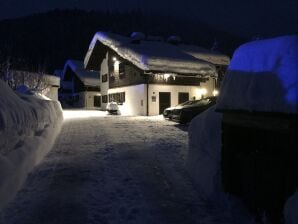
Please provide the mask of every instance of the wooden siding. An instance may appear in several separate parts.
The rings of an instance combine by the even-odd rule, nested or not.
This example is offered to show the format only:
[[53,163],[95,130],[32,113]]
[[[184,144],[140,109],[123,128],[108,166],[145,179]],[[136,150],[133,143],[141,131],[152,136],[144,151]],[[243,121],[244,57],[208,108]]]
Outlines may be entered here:
[[123,71],[122,69],[121,72],[114,72],[112,60],[109,60],[109,88],[114,88],[118,87],[134,85],[143,84],[147,82],[146,80],[146,76],[144,76],[143,71],[132,65],[127,62],[121,62],[123,67]]

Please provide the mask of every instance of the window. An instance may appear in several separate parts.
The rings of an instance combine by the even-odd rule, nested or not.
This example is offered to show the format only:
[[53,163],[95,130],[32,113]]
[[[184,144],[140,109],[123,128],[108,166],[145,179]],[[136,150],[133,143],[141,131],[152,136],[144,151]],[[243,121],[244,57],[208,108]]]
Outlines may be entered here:
[[125,64],[124,63],[120,63],[119,66],[119,76],[120,78],[124,78],[125,76]]
[[113,101],[118,103],[122,103],[125,102],[125,92],[119,92],[121,93],[117,93],[109,94],[109,102]]
[[108,96],[107,95],[103,95],[102,98],[102,103],[108,103]]
[[108,76],[109,75],[105,74],[103,75],[102,76],[102,83],[107,82],[107,78]]

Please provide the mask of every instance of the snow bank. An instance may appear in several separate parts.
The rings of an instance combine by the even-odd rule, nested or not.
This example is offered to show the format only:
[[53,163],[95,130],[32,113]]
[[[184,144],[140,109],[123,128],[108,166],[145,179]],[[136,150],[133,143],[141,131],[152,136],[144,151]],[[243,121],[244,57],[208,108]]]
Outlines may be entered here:
[[298,222],[298,191],[296,191],[296,193],[289,198],[286,203],[284,208],[284,212],[286,223],[287,224],[297,224]]
[[190,124],[189,129],[189,151],[187,161],[187,168],[197,187],[204,197],[210,198],[214,193],[221,191],[221,166],[220,168],[221,160],[221,121],[222,115],[215,112],[215,105],[199,116],[195,117]]
[[32,169],[47,153],[51,148],[60,130],[63,118],[60,102],[48,100],[40,95],[31,93],[28,95],[14,93],[6,84],[0,81],[0,209],[4,207],[14,196],[26,178],[28,174]]
[[298,114],[298,36],[286,36],[267,40],[257,41],[245,44],[241,46],[235,51],[222,85],[221,92],[217,102],[219,109],[255,111],[270,112],[277,112],[291,114]]

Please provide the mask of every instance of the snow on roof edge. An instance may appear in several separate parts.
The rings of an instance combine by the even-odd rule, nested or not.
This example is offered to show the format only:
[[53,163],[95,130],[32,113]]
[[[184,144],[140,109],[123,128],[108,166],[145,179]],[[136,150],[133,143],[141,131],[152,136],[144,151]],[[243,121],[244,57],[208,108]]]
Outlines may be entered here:
[[[204,76],[207,74],[216,75],[216,70],[214,64],[199,58],[193,56],[176,47],[177,48],[175,53],[179,53],[180,59],[179,57],[175,59],[173,55],[171,58],[160,57],[161,58],[144,55],[134,50],[133,47],[137,45],[126,46],[129,42],[129,38],[115,34],[109,33],[107,32],[97,31],[93,37],[91,42],[90,42],[88,50],[84,59],[84,64],[85,69],[91,56],[94,48],[97,42],[98,41],[115,51],[119,56],[129,61],[136,66],[141,69],[148,72],[149,71],[159,70],[165,72],[179,73],[192,74],[196,74]],[[174,47],[165,43],[163,43],[167,48]],[[168,63],[173,61],[175,63]],[[123,40],[122,42],[118,39]],[[183,63],[184,67],[181,66]]]

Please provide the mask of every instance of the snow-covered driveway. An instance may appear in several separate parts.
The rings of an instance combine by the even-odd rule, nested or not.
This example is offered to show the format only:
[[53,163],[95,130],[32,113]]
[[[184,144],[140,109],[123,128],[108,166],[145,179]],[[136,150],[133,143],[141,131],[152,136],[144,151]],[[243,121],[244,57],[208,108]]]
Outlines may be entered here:
[[175,222],[180,223],[193,218],[189,216],[196,207],[195,193],[185,176],[183,167],[187,144],[187,132],[182,130],[173,123],[165,121],[161,118],[106,116],[97,111],[83,113],[79,111],[71,112],[67,111],[64,126],[54,148],[39,166],[30,175],[24,189],[19,193],[15,201],[7,210],[3,216],[4,223],[117,223],[125,222],[138,223],[171,223]]
[[186,173],[184,166],[187,149],[187,128],[165,120],[161,117],[135,117],[107,116],[102,112],[92,112],[68,111],[60,136],[51,152],[30,174],[24,187],[18,194],[16,198],[1,215],[0,223],[7,224],[13,223],[20,224],[95,223],[221,223],[215,208],[199,197]]

